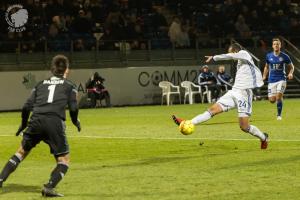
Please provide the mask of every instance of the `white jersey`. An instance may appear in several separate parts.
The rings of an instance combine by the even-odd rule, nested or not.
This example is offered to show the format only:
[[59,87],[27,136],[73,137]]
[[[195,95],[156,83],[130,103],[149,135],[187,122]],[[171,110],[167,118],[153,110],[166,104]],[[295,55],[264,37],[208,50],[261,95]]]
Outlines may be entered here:
[[261,72],[256,65],[255,65],[251,56],[248,52],[244,50],[240,50],[240,51],[236,53],[232,53],[217,55],[213,56],[213,60],[215,61],[226,60],[237,60],[238,62],[237,66],[237,70],[235,78],[235,82],[233,86],[233,88],[242,89],[252,89],[254,88],[263,86],[264,82],[263,84],[262,76]]

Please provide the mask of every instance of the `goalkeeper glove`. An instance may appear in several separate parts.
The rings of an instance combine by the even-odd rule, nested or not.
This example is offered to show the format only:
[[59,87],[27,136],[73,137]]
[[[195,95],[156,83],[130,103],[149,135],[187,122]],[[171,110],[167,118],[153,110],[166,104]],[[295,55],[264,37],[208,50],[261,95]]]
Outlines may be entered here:
[[22,124],[21,124],[18,129],[16,133],[16,136],[19,136],[22,131],[26,128],[26,125]]
[[78,132],[82,131],[81,130],[81,126],[79,118],[76,123],[73,124],[77,127]]

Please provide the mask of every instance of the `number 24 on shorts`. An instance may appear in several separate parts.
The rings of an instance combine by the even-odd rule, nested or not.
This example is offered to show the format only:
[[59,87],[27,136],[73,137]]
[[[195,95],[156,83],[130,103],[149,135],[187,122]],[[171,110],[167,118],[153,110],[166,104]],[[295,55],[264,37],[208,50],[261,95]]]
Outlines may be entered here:
[[246,108],[247,106],[247,105],[246,101],[244,101],[238,100],[238,107],[242,108]]

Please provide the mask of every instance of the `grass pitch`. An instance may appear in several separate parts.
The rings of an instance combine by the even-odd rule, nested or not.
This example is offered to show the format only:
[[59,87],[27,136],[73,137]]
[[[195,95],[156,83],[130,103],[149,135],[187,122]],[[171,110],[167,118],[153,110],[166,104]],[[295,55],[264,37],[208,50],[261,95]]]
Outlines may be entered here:
[[[300,199],[300,103],[298,99],[284,101],[283,121],[276,121],[276,105],[263,101],[254,103],[252,123],[269,134],[271,141],[268,150],[260,150],[260,144],[259,140],[239,130],[236,110],[224,113],[197,127],[195,133],[189,136],[181,135],[169,116],[174,113],[183,118],[190,118],[204,111],[208,106],[207,104],[164,106],[155,106],[81,110],[80,115],[83,130],[79,135],[69,119],[67,123],[67,132],[71,149],[71,164],[69,172],[58,186],[57,190],[65,195],[64,199],[76,199],[139,200],[168,199],[172,200],[193,199],[239,199],[251,200],[256,199],[288,200]],[[0,191],[0,199],[41,199],[40,192],[43,183],[47,181],[55,163],[46,145],[41,143],[31,153],[13,174],[9,178]],[[14,136],[20,122],[20,113],[0,113],[0,167],[1,169],[20,144],[21,138]]]

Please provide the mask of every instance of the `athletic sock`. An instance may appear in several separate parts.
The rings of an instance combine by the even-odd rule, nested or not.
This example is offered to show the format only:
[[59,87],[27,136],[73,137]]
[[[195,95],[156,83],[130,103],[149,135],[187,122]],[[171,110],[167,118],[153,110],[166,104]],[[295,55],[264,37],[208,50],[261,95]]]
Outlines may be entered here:
[[280,99],[278,102],[277,100],[277,116],[281,116],[282,111],[283,103]]
[[0,182],[4,182],[9,176],[12,172],[14,172],[17,167],[22,160],[22,156],[19,154],[17,153],[11,157],[4,167],[0,175]]
[[263,141],[267,139],[266,138],[264,134],[263,135],[263,131],[262,133],[256,126],[250,125],[248,132],[252,135],[259,138],[259,139]]
[[44,187],[51,188],[55,188],[56,186],[62,179],[67,172],[69,167],[68,166],[68,165],[60,163],[58,163],[55,169],[52,171],[50,179],[48,183],[44,185],[46,186]]
[[212,119],[212,115],[209,111],[205,111],[205,112],[195,117],[191,120],[194,125],[204,122],[210,119],[211,117]]

